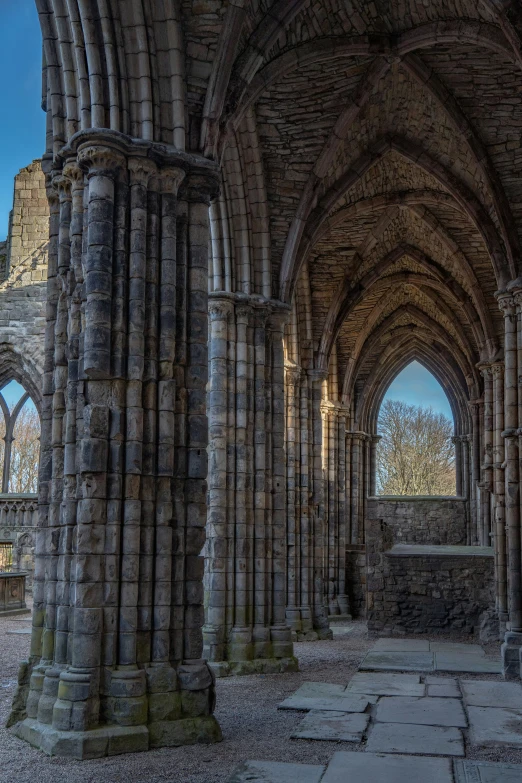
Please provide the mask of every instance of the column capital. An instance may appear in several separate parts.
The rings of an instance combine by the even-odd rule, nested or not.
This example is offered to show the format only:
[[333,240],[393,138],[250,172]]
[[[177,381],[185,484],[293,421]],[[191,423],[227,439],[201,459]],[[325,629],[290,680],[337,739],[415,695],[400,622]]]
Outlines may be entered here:
[[54,170],[52,174],[52,185],[58,194],[60,200],[70,200],[71,196],[71,186],[72,184],[70,179],[64,175],[63,171]]
[[484,379],[491,378],[492,374],[491,365],[487,363],[481,363],[477,365],[477,367],[481,375]]
[[211,320],[221,320],[227,318],[234,310],[233,304],[230,300],[222,298],[209,298],[208,307],[209,316]]
[[332,401],[328,399],[321,401],[321,405],[320,406],[321,412],[328,413],[334,413],[338,412],[336,407],[335,402]]
[[84,187],[84,179],[85,175],[84,172],[79,165],[77,159],[69,159],[64,165],[62,172],[64,177],[68,179],[71,184],[71,188],[73,192]]
[[243,324],[248,325],[249,322],[252,315],[252,308],[249,304],[245,303],[238,303],[235,308],[236,321]]
[[158,171],[156,164],[148,158],[138,157],[131,157],[128,161],[128,168],[130,176],[130,185],[142,185],[147,186],[151,178],[157,175]]
[[497,291],[495,294],[500,311],[504,314],[505,317],[509,317],[514,315],[515,306],[515,302],[514,297],[512,292],[508,291]]
[[366,433],[362,431],[353,431],[353,430],[346,434],[350,434],[354,440],[358,440],[362,442],[363,441],[367,439],[368,437],[367,433]]
[[174,193],[176,196],[179,188],[186,176],[186,172],[184,169],[174,166],[166,166],[158,170],[158,178],[162,192],[165,193]]
[[303,375],[303,371],[301,367],[291,362],[286,361],[284,366],[285,372],[285,380],[289,386],[296,386],[300,381]]
[[112,146],[98,144],[86,143],[85,145],[81,145],[78,150],[78,160],[79,164],[86,172],[88,177],[95,176],[107,176],[114,179],[117,175],[119,170],[127,168],[127,161],[125,155],[118,149]]

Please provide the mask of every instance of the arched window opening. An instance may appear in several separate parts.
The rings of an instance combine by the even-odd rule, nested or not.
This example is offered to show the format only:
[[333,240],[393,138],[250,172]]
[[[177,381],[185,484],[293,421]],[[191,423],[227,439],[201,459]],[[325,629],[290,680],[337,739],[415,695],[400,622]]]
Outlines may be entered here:
[[378,420],[378,438],[376,466],[376,489],[378,495],[395,496],[453,496],[457,493],[454,426],[452,411],[444,389],[431,373],[418,362],[414,360],[398,374],[387,390],[380,408]]
[[0,458],[2,482],[1,489],[2,494],[32,494],[37,492],[37,485],[40,443],[40,419],[35,406],[28,392],[15,380],[11,380],[0,391],[0,407],[2,414],[0,425]]

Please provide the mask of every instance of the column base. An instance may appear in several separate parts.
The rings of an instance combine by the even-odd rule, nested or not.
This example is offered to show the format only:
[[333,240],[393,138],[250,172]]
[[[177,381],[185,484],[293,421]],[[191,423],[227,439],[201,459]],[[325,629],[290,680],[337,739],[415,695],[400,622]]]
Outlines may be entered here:
[[82,760],[133,752],[142,752],[153,748],[177,746],[200,743],[208,744],[221,741],[222,737],[220,728],[214,716],[201,716],[175,721],[162,721],[145,726],[124,726],[110,725],[82,732],[60,731],[49,725],[40,723],[35,719],[28,718],[12,727],[11,733],[51,756],[62,756]]
[[319,641],[319,634],[315,630],[311,629],[311,630],[292,631],[292,641],[295,643],[302,642]]
[[291,639],[293,643],[302,642],[318,641],[333,638],[333,634],[329,628],[327,622],[324,624],[324,618],[321,618],[321,627],[315,627],[310,607],[288,607],[286,613],[287,626],[291,629]]
[[521,678],[522,644],[522,633],[510,632],[506,632],[503,643],[501,647],[502,665],[502,671],[504,679],[509,680],[517,680]]
[[215,662],[209,661],[208,665],[211,669],[216,677],[225,677],[235,675],[266,674],[275,674],[299,671],[298,660],[294,657],[287,658],[263,658],[239,661],[221,661]]

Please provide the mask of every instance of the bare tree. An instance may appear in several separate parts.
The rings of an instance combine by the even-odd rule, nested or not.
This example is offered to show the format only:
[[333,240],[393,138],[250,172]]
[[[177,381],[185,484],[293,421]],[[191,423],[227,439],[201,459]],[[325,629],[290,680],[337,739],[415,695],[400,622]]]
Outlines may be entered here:
[[378,424],[379,433],[381,437],[377,451],[377,478],[379,493],[386,495],[455,495],[456,487],[454,448],[452,442],[453,426],[451,421],[441,413],[436,413],[430,408],[417,407],[400,401],[386,400],[381,408]]
[[37,489],[40,443],[40,423],[39,416],[33,405],[26,404],[20,411],[16,420],[11,456],[9,486],[9,491],[15,493],[35,493]]

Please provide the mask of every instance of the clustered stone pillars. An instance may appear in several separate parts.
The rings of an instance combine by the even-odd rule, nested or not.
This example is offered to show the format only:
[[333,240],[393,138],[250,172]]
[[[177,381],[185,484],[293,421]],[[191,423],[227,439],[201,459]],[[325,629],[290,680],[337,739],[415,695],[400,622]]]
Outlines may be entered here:
[[205,652],[216,674],[289,671],[297,669],[286,613],[287,587],[287,466],[285,456],[285,414],[283,329],[288,309],[279,302],[254,295],[250,296],[216,291],[210,294],[210,380],[208,402],[210,438],[209,493],[205,587],[206,621],[204,629]]
[[506,631],[502,648],[504,675],[507,679],[518,678],[522,672],[522,572],[521,533],[520,450],[522,430],[522,278],[509,283],[506,290],[497,294],[499,305],[504,317],[504,363],[492,365],[493,383],[493,480],[495,516],[493,526],[493,534],[495,538],[495,558],[497,597],[497,607],[501,628]]
[[321,419],[322,389],[324,375],[313,370],[306,370],[289,361],[285,367],[286,411],[287,519],[288,554],[287,559],[287,620],[292,630],[293,638],[298,641],[331,638],[332,634],[329,628],[327,598],[325,590],[328,555],[327,529],[325,510],[326,504],[322,449],[326,436]]
[[82,758],[221,738],[213,713],[214,677],[202,657],[203,595],[203,546],[205,541],[207,454],[206,388],[208,371],[207,326],[208,204],[219,188],[214,165],[203,159],[132,140],[116,132],[79,132],[47,175],[51,210],[46,345],[43,384],[42,442],[32,641],[29,665],[23,667],[10,721],[17,735],[46,751]]

